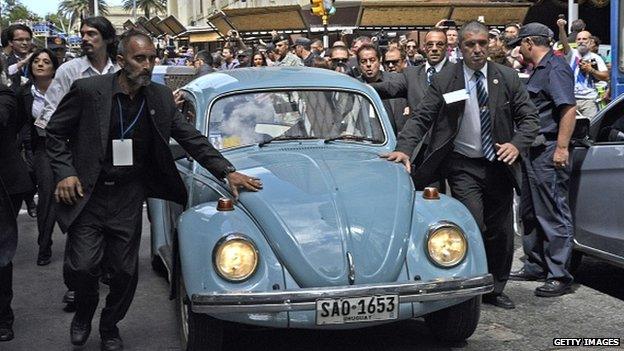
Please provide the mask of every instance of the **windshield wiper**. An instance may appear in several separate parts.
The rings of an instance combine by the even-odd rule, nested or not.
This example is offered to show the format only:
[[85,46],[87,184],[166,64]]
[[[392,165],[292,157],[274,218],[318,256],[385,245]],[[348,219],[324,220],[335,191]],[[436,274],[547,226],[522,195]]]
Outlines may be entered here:
[[274,141],[285,140],[301,140],[318,139],[318,138],[310,136],[291,136],[281,135],[271,138],[270,138],[259,143],[258,142],[258,147],[262,147]]
[[323,143],[329,143],[333,141],[340,140],[344,140],[363,141],[368,141],[374,143],[381,143],[384,141],[367,137],[349,134],[344,134],[346,135],[341,135],[325,139]]

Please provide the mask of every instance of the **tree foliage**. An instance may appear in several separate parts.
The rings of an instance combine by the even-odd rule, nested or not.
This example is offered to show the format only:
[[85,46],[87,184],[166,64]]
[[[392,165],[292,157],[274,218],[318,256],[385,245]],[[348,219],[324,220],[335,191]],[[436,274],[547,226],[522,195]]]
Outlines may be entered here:
[[[69,18],[69,26],[70,28],[76,23],[87,17],[91,16],[92,13],[94,13],[94,0],[62,0],[59,5],[58,12],[63,16]],[[99,15],[108,15],[108,6],[105,0],[98,0],[98,5]]]
[[[156,12],[165,13],[167,8],[167,4],[166,0],[136,0],[136,4],[137,10],[141,10],[144,14],[147,19],[150,19],[151,15],[155,14]],[[124,0],[123,5],[124,10],[132,10],[133,6],[133,0]]]

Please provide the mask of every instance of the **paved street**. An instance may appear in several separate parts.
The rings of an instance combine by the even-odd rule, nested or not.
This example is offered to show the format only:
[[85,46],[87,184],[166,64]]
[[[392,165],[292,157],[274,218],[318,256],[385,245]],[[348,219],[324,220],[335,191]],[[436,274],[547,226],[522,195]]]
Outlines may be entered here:
[[[624,337],[624,270],[594,261],[586,261],[579,274],[575,293],[559,298],[547,299],[534,297],[533,290],[540,283],[524,282],[509,282],[507,292],[518,305],[512,312],[485,305],[478,330],[465,345],[447,345],[434,341],[421,319],[372,329],[332,332],[245,330],[234,336],[228,336],[226,341],[233,350],[493,350],[542,350],[552,348],[553,337]],[[36,267],[36,222],[23,212],[19,217],[20,239],[15,261],[14,284],[15,296],[13,304],[16,320],[14,327],[16,338],[9,343],[0,343],[0,351],[72,350],[68,330],[72,315],[62,311],[61,298],[65,290],[62,280],[61,265],[64,236],[55,232],[52,264],[45,267]],[[140,260],[140,278],[136,296],[127,316],[119,326],[127,350],[180,350],[174,303],[168,300],[168,287],[164,279],[152,272],[149,260],[149,230],[145,219]],[[86,346],[77,350],[99,350],[99,336],[97,330],[97,320],[93,320],[94,331]],[[102,296],[107,292],[107,287],[102,284]],[[517,257],[521,250],[516,250]]]

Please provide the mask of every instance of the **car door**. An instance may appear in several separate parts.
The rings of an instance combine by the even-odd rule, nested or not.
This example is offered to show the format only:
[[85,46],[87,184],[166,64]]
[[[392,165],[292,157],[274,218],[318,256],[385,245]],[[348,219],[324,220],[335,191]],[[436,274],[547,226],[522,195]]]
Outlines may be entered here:
[[573,150],[573,170],[571,182],[570,200],[575,222],[575,245],[577,249],[600,256],[624,258],[624,185],[624,138],[619,139],[611,131],[620,125],[624,126],[624,95],[598,114],[592,123],[590,130],[589,141],[583,145],[578,144]]

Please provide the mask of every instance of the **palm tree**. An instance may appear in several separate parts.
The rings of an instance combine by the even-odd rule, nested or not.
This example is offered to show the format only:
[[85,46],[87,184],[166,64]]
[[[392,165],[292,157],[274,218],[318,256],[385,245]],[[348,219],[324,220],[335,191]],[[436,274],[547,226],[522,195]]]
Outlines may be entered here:
[[124,0],[123,5],[124,10],[133,10],[133,1],[136,1],[136,5],[137,9],[141,9],[144,13],[146,18],[150,20],[150,13],[155,12],[166,13],[166,9],[167,5],[166,0]]
[[[72,28],[75,23],[85,18],[90,16],[94,11],[94,5],[93,0],[62,0],[59,5],[58,11],[70,20],[69,28]],[[98,0],[98,9],[100,15],[104,15],[108,14],[108,6],[105,0]]]

